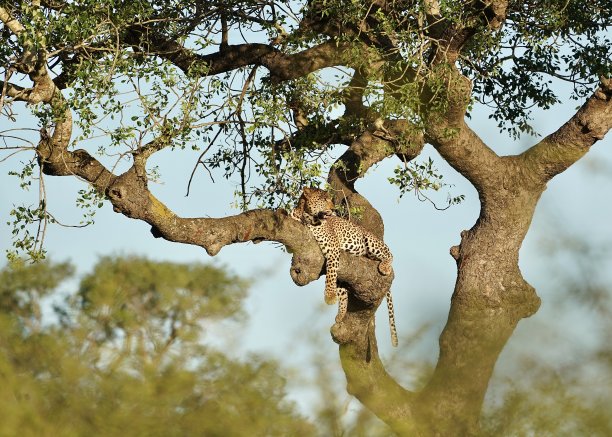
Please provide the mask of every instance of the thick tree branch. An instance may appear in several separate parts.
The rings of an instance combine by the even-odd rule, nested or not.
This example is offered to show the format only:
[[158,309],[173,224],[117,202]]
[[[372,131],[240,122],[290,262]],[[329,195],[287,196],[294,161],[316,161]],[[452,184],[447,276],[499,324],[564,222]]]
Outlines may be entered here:
[[351,338],[340,345],[340,358],[347,380],[347,391],[353,395],[365,406],[387,424],[399,435],[418,435],[415,431],[413,416],[413,404],[414,394],[401,387],[386,371],[379,357],[374,329],[374,309],[353,311],[347,315],[346,321],[341,325],[334,325],[332,333],[336,339],[346,336]]
[[354,73],[346,89],[346,95],[344,99],[345,112],[344,117],[365,117],[370,110],[364,105],[363,100],[364,93],[368,83],[362,72],[357,69]]
[[22,24],[18,20],[14,19],[8,11],[4,7],[0,7],[0,19],[4,24],[11,32],[17,36],[25,30]]
[[508,0],[494,0],[484,1],[477,0],[466,2],[464,11],[465,17],[459,22],[450,22],[447,20],[441,20],[435,15],[429,16],[430,27],[427,31],[427,35],[435,41],[436,49],[432,53],[430,58],[432,66],[441,62],[448,62],[452,63],[456,62],[460,52],[465,45],[480,29],[485,28],[492,30],[499,29],[506,19],[508,4]]
[[[491,149],[484,142],[465,122],[465,114],[470,100],[471,90],[471,82],[456,69],[457,68],[453,66],[448,68],[444,76],[448,96],[445,103],[445,109],[441,114],[435,111],[430,114],[425,127],[425,134],[427,142],[431,143],[446,161],[479,189],[486,184],[497,183],[498,177],[503,167],[503,160]],[[422,96],[424,105],[428,98],[427,93]]]
[[520,157],[528,168],[543,181],[547,181],[565,170],[587,153],[592,145],[597,141],[602,139],[612,127],[612,78],[602,78],[599,88],[591,95],[574,116],[556,131],[523,153]]
[[443,122],[426,128],[427,141],[432,144],[444,159],[456,170],[470,181],[478,190],[487,184],[495,184],[500,175],[500,171],[503,167],[503,160],[483,142],[481,138],[462,120],[457,123],[451,124]]
[[61,119],[56,121],[53,133],[50,137],[41,130],[42,138],[37,147],[38,162],[45,174],[56,176],[78,176],[86,181],[103,194],[116,178],[112,173],[86,151],[81,149],[73,151],[67,151],[72,132],[72,116],[70,111],[66,108]]
[[44,80],[42,77],[37,79],[32,88],[26,88],[7,82],[5,87],[5,82],[0,81],[0,89],[4,90],[6,88],[6,95],[16,101],[27,102],[25,103],[34,104],[43,102],[47,103],[51,101],[55,92],[57,89],[51,80]]
[[[40,34],[26,36],[23,42],[23,52],[20,58],[14,64],[9,67],[29,76],[34,84],[33,88],[22,88],[16,85],[7,84],[7,94],[14,99],[30,103],[51,102],[57,90],[55,85],[48,74],[46,63],[46,50],[44,37]],[[0,19],[9,30],[18,36],[25,32],[24,26],[17,20],[13,18],[5,8],[0,7]]]
[[68,151],[66,147],[69,139],[69,124],[72,120],[67,116],[56,127],[53,136],[41,141],[38,147],[39,161],[45,174],[57,176],[74,175],[85,180],[98,190],[106,194],[113,205],[114,210],[131,218],[143,220],[152,226],[154,235],[171,241],[202,246],[210,256],[217,254],[225,245],[242,242],[277,241],[285,245],[294,255],[291,276],[297,284],[302,285],[319,278],[323,262],[322,255],[315,241],[306,228],[291,218],[283,211],[258,210],[224,218],[182,218],[173,213],[148,190],[146,177],[139,172],[136,165],[122,175],[114,175],[84,150]]
[[383,233],[383,222],[380,216],[367,200],[356,192],[354,185],[357,180],[365,175],[371,167],[386,158],[399,153],[413,158],[419,154],[423,147],[424,143],[422,135],[415,130],[411,129],[411,125],[405,120],[388,121],[383,124],[381,119],[381,127],[372,126],[372,131],[366,131],[353,141],[351,145],[341,157],[335,163],[329,173],[328,181],[334,191],[334,199],[336,204],[342,204],[347,208],[357,208],[365,212],[358,222],[372,232],[382,237]]
[[[364,405],[401,435],[408,435],[414,432],[411,409],[411,393],[400,386],[386,371],[379,357],[374,330],[374,317],[377,309],[391,285],[393,276],[381,276],[376,269],[376,263],[360,258],[345,256],[342,260],[338,279],[349,291],[349,304],[347,314],[343,320],[332,327],[333,339],[340,344],[340,355],[348,386],[348,391],[359,399]],[[360,224],[382,238],[383,234],[383,221],[377,211],[354,188],[355,181],[365,175],[368,169],[385,158],[397,154],[403,154],[411,159],[419,154],[423,146],[423,137],[413,130],[406,120],[381,122],[352,142],[351,146],[337,161],[330,171],[328,180],[333,189],[336,203],[344,203],[347,208],[360,208],[362,212]],[[355,265],[365,261],[371,264],[366,266]],[[365,283],[360,276],[367,272]]]
[[[20,58],[11,66],[23,74],[28,74],[32,80],[36,82],[36,78],[40,76],[46,75],[46,50],[44,37],[41,32],[33,35],[26,35],[23,39],[22,47],[23,51]],[[17,20],[13,18],[9,12],[4,8],[0,6],[0,19],[9,30],[19,38],[26,31],[25,27]],[[42,14],[39,10],[34,12],[35,16],[41,18]]]
[[303,76],[319,69],[342,64],[342,54],[346,45],[339,45],[334,41],[328,41],[294,54],[286,54],[272,45],[257,43],[222,46],[224,50],[206,55],[199,55],[175,41],[167,39],[157,35],[150,34],[140,29],[134,28],[125,40],[132,45],[147,45],[147,53],[157,55],[171,62],[187,74],[197,70],[199,74],[214,75],[230,71],[250,65],[264,66],[270,71],[272,79],[276,81],[282,81]]
[[30,100],[28,97],[31,93],[33,89],[27,89],[18,85],[8,82],[4,81],[0,81],[0,88],[4,94],[4,95],[9,97],[16,101],[30,102]]

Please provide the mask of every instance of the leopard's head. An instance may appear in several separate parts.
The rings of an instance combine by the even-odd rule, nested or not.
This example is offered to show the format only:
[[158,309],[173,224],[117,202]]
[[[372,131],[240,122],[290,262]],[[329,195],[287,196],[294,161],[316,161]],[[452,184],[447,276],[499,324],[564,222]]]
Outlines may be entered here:
[[303,192],[304,204],[304,212],[319,219],[323,219],[334,214],[335,205],[333,203],[330,196],[326,191],[316,188],[305,187]]

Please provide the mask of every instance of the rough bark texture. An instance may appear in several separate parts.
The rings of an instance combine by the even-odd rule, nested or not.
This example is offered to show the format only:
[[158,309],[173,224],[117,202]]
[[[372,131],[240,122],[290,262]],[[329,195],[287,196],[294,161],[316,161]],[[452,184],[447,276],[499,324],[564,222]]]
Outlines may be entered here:
[[[532,221],[534,210],[547,182],[582,157],[612,126],[612,82],[604,77],[599,88],[567,123],[519,156],[499,157],[470,128],[464,120],[472,84],[454,66],[466,42],[483,25],[496,30],[506,18],[508,1],[466,2],[464,24],[441,22],[439,2],[425,1],[425,20],[430,23],[425,32],[435,46],[428,61],[430,68],[444,68],[443,83],[448,99],[445,113],[430,114],[423,133],[415,135],[408,120],[380,120],[364,106],[358,89],[368,83],[362,71],[356,70],[345,102],[346,116],[358,116],[369,122],[369,127],[348,142],[349,147],[329,173],[329,183],[335,191],[335,202],[363,209],[361,224],[382,238],[384,230],[382,218],[355,189],[355,183],[373,165],[395,154],[408,161],[418,155],[426,142],[433,145],[443,158],[477,188],[481,203],[480,217],[471,229],[462,232],[460,244],[449,251],[457,263],[457,278],[446,325],[440,339],[439,359],[431,379],[419,393],[404,389],[387,373],[379,357],[374,330],[374,315],[394,277],[378,274],[375,261],[342,254],[339,281],[350,293],[347,318],[332,327],[332,337],[338,344],[349,391],[400,435],[477,435],[481,407],[497,358],[519,321],[537,311],[540,302],[533,287],[524,280],[518,266],[519,249]],[[300,286],[319,278],[325,262],[316,242],[305,227],[288,217],[285,211],[255,210],[225,218],[185,218],[177,216],[148,190],[145,169],[147,157],[164,146],[161,139],[135,152],[132,168],[122,174],[114,174],[84,150],[68,150],[73,121],[61,94],[62,79],[52,80],[47,69],[44,48],[38,48],[38,53],[26,50],[16,69],[29,76],[33,87],[25,88],[9,83],[1,83],[6,95],[17,101],[46,103],[61,111],[50,136],[43,131],[37,149],[39,163],[48,176],[77,176],[107,195],[115,211],[150,224],[155,237],[203,247],[209,255],[216,255],[225,245],[243,242],[279,241],[292,252],[291,278]],[[209,76],[247,66],[263,66],[269,70],[272,81],[286,81],[328,66],[351,65],[345,54],[349,47],[332,39],[339,29],[312,9],[306,14],[301,31],[320,31],[331,39],[290,55],[269,44],[222,45],[219,52],[199,56],[176,41],[167,40],[136,26],[126,32],[123,43],[168,60],[190,75],[194,65],[204,65]],[[388,60],[398,56],[391,39],[382,34],[367,35],[369,22],[364,19],[363,29],[342,29],[360,36],[359,43],[389,50]],[[20,35],[24,28],[0,7],[0,19],[13,34]],[[422,102],[426,107],[437,94],[422,81]],[[410,71],[402,80],[420,81],[417,71]],[[384,2],[374,2],[372,9],[383,11],[391,6]],[[375,58],[372,69],[383,61]]]

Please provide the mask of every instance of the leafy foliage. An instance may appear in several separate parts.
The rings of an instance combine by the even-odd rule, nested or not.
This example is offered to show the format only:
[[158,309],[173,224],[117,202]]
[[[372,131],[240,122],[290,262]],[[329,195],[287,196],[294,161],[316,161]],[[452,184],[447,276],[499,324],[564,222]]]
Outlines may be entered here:
[[[439,173],[435,167],[432,159],[429,157],[427,161],[420,163],[413,161],[397,167],[394,171],[394,177],[388,177],[389,182],[398,187],[400,191],[400,198],[409,191],[414,191],[419,200],[427,200],[433,202],[423,191],[430,190],[439,191],[441,188],[450,186],[443,181],[443,175]],[[434,204],[435,209],[445,209],[464,200],[465,196],[461,194],[452,198],[449,193],[446,208],[439,208]]]
[[562,81],[572,85],[572,97],[577,100],[590,94],[598,84],[599,77],[609,77],[612,72],[612,43],[608,30],[612,17],[609,1],[601,0],[590,2],[575,0],[550,0],[541,2],[523,1],[511,2],[506,25],[500,30],[473,40],[469,51],[461,61],[465,73],[473,79],[475,100],[492,108],[491,118],[498,122],[498,127],[516,137],[522,133],[537,134],[530,123],[532,107],[548,109],[560,101],[555,87]]
[[59,284],[74,274],[74,268],[68,263],[51,263],[43,259],[31,265],[18,258],[11,261],[9,265],[0,271],[0,308],[4,314],[9,314],[24,329],[31,331],[40,329],[42,321],[42,311],[41,307],[43,300],[53,293]]

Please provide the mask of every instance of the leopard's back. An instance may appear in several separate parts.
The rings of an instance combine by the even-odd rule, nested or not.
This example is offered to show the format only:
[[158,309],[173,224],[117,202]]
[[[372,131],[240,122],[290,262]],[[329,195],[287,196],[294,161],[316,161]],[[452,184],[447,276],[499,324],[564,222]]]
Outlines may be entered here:
[[326,219],[330,224],[336,236],[341,249],[357,256],[366,256],[372,259],[381,261],[379,268],[380,273],[384,275],[390,275],[392,272],[392,255],[387,245],[378,237],[358,224],[349,221],[339,217],[333,216]]
[[348,252],[354,255],[361,256],[366,255],[366,230],[360,226],[347,220],[336,216],[333,216],[326,219],[334,233],[336,234],[339,246],[341,250]]

